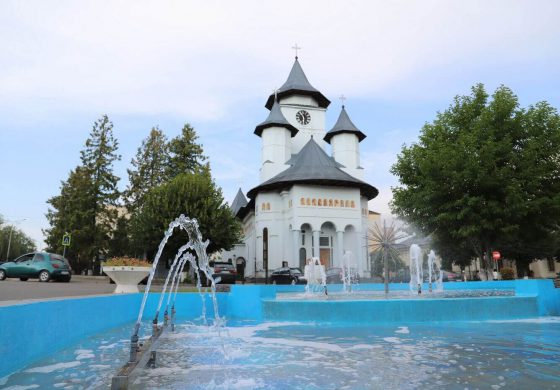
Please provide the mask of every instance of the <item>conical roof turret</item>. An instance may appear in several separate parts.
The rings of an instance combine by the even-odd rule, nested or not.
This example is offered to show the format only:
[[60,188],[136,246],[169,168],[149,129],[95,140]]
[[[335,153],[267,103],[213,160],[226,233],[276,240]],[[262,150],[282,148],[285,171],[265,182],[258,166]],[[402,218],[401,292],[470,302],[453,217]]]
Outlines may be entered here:
[[353,124],[346,111],[343,104],[341,112],[337,121],[332,129],[327,132],[323,139],[330,144],[332,137],[338,134],[344,133],[348,133],[355,134],[358,138],[359,142],[366,138],[366,135]]
[[248,202],[246,198],[241,189],[240,187],[234,199],[230,208],[233,214],[236,216],[240,209],[241,209],[246,206]]
[[[277,92],[278,99],[296,94],[310,96],[316,99],[320,107],[327,108],[330,102],[325,96],[310,84],[299,62],[297,56],[286,82],[281,86]],[[266,108],[271,109],[273,106],[275,99],[275,95],[271,93],[265,105]]]
[[287,129],[291,132],[291,137],[293,137],[298,133],[298,129],[289,123],[282,113],[279,105],[277,101],[274,101],[272,108],[266,120],[258,125],[256,127],[254,133],[260,137],[261,137],[264,129],[271,127],[283,127]]

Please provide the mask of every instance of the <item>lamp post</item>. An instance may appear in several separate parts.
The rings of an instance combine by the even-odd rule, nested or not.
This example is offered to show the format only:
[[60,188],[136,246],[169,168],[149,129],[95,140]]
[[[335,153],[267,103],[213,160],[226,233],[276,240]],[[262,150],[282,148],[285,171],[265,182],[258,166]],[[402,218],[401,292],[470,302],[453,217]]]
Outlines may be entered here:
[[25,218],[17,221],[11,221],[12,223],[9,236],[7,251],[6,260],[7,262],[9,259],[9,255],[10,251],[11,241],[13,231],[15,223],[23,222],[27,219]]

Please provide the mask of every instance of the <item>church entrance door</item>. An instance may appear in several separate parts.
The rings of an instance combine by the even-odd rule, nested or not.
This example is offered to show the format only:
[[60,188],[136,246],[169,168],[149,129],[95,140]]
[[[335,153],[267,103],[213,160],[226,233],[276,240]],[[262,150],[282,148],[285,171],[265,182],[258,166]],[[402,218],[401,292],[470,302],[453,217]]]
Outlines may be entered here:
[[331,249],[329,248],[320,248],[320,260],[322,265],[324,265],[325,269],[328,269],[330,267],[331,259]]

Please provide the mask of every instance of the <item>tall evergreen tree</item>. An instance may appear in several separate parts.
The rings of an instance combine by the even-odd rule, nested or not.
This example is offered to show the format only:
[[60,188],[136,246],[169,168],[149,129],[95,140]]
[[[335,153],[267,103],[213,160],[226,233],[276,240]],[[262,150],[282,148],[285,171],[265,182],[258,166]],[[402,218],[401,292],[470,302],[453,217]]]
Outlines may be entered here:
[[191,173],[201,171],[209,171],[209,165],[207,162],[207,158],[203,153],[203,149],[202,145],[197,143],[198,137],[194,128],[187,123],[183,127],[180,135],[172,139],[169,143],[169,158],[167,164],[167,178],[171,179],[180,174],[187,173]]
[[93,244],[91,256],[97,256],[100,252],[108,248],[111,232],[115,227],[118,215],[116,208],[118,199],[120,195],[117,186],[119,178],[113,174],[113,162],[122,159],[117,153],[118,143],[113,134],[113,124],[106,115],[104,115],[94,123],[91,133],[85,144],[85,149],[81,151],[81,164],[91,177],[92,188],[90,209],[92,210],[91,217],[89,224],[93,233]]
[[145,194],[151,189],[161,184],[166,181],[167,166],[169,159],[169,147],[167,143],[167,139],[163,132],[158,128],[154,127],[147,138],[143,140],[141,145],[138,149],[135,158],[132,159],[131,164],[133,168],[127,170],[129,178],[129,184],[125,194],[126,198],[125,202],[130,213],[133,212],[142,204]]
[[47,201],[52,207],[46,215],[51,227],[45,230],[49,249],[58,252],[62,252],[61,240],[65,231],[72,233],[72,244],[68,251],[69,257],[74,256],[75,266],[78,271],[85,265],[91,266],[94,259],[100,254],[108,250],[112,232],[115,228],[117,219],[117,202],[119,195],[117,188],[118,177],[113,174],[113,162],[121,159],[117,152],[118,143],[113,135],[113,126],[106,115],[96,121],[81,153],[81,165],[71,172],[67,181],[62,182],[60,194],[51,198]]
[[92,206],[93,200],[93,186],[90,173],[84,167],[80,166],[70,172],[68,179],[62,182],[60,194],[51,198],[46,202],[51,206],[46,215],[50,228],[44,230],[49,251],[63,254],[62,238],[66,231],[72,234],[71,244],[66,251],[66,256],[70,261],[74,270],[79,272],[90,265],[94,251],[94,244],[95,226],[90,223],[95,218]]

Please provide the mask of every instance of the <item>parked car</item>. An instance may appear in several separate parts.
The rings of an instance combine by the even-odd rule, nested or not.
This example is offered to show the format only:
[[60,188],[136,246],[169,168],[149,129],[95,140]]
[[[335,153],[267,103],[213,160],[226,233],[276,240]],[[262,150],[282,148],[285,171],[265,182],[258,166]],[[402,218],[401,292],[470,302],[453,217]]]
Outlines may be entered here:
[[293,284],[291,285],[300,284],[307,284],[307,281],[304,277],[303,272],[298,268],[294,268],[285,267],[274,270],[271,274],[270,277],[270,282],[273,284]]
[[442,281],[445,282],[452,282],[461,281],[463,280],[461,275],[459,274],[443,270],[442,271]]
[[[326,279],[327,284],[343,284],[343,272],[342,268],[338,267],[333,267],[326,270]],[[350,268],[351,279],[351,283],[358,283],[361,281],[356,269]]]
[[44,252],[36,252],[23,255],[10,262],[6,262],[0,265],[0,281],[9,278],[20,278],[21,281],[26,281],[31,278],[37,278],[42,282],[47,282],[52,279],[67,282],[71,281],[71,268],[67,260],[60,255]]
[[233,264],[226,262],[214,262],[212,268],[213,266],[213,270],[212,277],[216,280],[218,277],[222,279],[217,283],[231,284],[235,284],[237,277],[237,272],[236,268]]

